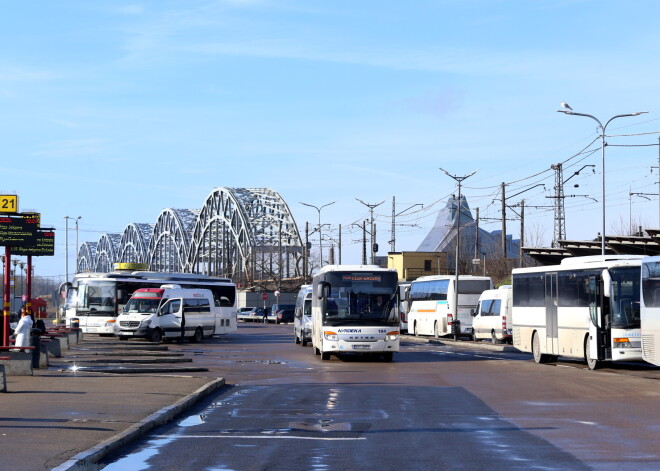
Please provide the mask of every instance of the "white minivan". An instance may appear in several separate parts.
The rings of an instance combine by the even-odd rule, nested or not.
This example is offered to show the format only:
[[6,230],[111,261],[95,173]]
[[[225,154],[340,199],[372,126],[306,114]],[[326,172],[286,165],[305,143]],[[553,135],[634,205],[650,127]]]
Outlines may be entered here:
[[312,285],[302,285],[296,299],[294,314],[294,330],[295,342],[305,347],[312,338],[311,303],[312,305]]
[[119,339],[124,340],[133,337],[142,337],[154,342],[159,342],[164,338],[181,339],[182,319],[184,322],[184,336],[193,342],[198,342],[216,333],[216,318],[222,317],[215,311],[220,309],[215,304],[212,292],[207,289],[183,289],[176,285],[164,285],[159,288],[144,288],[136,290],[117,318],[114,329],[114,333]]
[[473,332],[474,340],[490,339],[494,343],[501,343],[503,342],[512,343],[512,321],[511,316],[513,291],[511,285],[503,285],[497,289],[484,291],[480,297],[477,309],[472,312],[473,318]]

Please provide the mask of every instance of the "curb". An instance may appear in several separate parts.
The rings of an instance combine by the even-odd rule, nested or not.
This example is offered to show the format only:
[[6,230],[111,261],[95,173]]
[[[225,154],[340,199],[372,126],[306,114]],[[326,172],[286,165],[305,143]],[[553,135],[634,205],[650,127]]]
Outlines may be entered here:
[[401,336],[402,340],[403,340],[415,343],[427,343],[437,345],[447,345],[456,346],[462,348],[479,348],[485,350],[495,351],[507,353],[525,353],[512,346],[503,344],[494,344],[486,342],[456,341],[452,339],[440,339],[421,337],[417,337],[406,334]]
[[224,386],[225,378],[217,378],[171,405],[162,408],[125,430],[89,449],[74,456],[50,471],[84,471],[99,470],[98,463],[108,455],[130,442],[139,438],[155,428],[168,422],[195,404],[204,397]]

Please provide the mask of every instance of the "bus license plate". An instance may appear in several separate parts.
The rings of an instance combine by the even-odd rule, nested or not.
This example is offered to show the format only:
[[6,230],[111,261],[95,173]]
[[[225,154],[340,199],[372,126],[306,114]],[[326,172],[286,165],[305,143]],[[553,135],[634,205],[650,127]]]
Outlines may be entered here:
[[356,350],[370,350],[371,348],[371,346],[369,345],[353,345],[353,349]]
[[95,332],[98,330],[95,328],[90,328],[92,327],[88,328],[87,327],[87,332]]

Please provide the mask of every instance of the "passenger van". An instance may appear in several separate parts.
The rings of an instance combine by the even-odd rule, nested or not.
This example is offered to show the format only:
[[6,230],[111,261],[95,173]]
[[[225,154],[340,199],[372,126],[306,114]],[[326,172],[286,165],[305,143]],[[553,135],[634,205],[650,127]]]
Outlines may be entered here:
[[294,315],[294,330],[295,342],[305,347],[312,338],[312,324],[311,315],[312,293],[312,285],[302,285],[296,300]]
[[491,339],[493,343],[501,343],[503,342],[512,343],[512,317],[511,317],[513,293],[511,285],[504,285],[497,289],[484,291],[479,298],[477,309],[472,311],[473,319],[473,340]]
[[159,342],[164,338],[172,338],[179,339],[181,335],[181,319],[185,318],[184,335],[192,342],[198,342],[217,332],[222,333],[226,324],[231,322],[230,318],[225,320],[221,314],[221,309],[215,306],[215,302],[211,291],[206,289],[182,289],[177,285],[164,285],[160,288],[143,288],[135,291],[117,319],[114,333],[121,341],[133,337],[142,337],[154,342]]

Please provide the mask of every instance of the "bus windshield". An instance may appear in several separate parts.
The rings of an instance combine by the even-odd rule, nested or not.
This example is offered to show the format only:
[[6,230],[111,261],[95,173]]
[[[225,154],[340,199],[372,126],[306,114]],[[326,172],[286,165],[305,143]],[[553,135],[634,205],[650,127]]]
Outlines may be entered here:
[[397,288],[397,273],[333,272],[326,275],[325,280],[330,286],[330,291],[327,300],[327,307],[323,315],[324,324],[329,325],[356,324],[367,325],[398,324],[396,296]]
[[640,271],[639,267],[620,267],[609,269],[612,280],[611,310],[612,318],[612,327],[621,328],[640,328]]
[[94,316],[95,315],[103,316],[114,315],[115,311],[115,282],[109,281],[86,280],[86,282],[79,284],[77,292],[77,300],[76,304],[77,312]]

